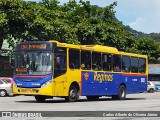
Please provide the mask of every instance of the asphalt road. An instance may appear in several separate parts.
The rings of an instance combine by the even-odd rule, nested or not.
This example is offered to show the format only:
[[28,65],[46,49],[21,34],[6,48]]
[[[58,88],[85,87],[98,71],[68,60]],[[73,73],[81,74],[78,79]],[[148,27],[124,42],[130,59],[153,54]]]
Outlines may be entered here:
[[[24,114],[21,113],[21,111],[25,111],[29,112],[34,111],[38,114],[35,115],[37,115],[45,117],[40,119],[52,120],[53,118],[51,116],[57,116],[53,119],[62,119],[66,120],[66,119],[70,120],[70,117],[74,118],[71,119],[78,119],[80,120],[91,119],[99,120],[108,118],[109,119],[115,119],[119,120],[124,119],[128,120],[128,119],[128,115],[126,118],[125,114],[129,114],[127,113],[130,112],[133,114],[139,114],[143,111],[147,111],[146,115],[148,112],[157,113],[151,111],[159,111],[158,113],[160,114],[160,92],[157,92],[153,93],[147,93],[133,94],[127,95],[127,99],[122,101],[118,100],[112,100],[111,98],[107,97],[103,97],[101,98],[97,101],[89,101],[84,97],[80,97],[80,99],[78,102],[74,102],[70,103],[64,101],[64,99],[60,98],[49,99],[44,103],[37,103],[33,96],[25,96],[5,97],[0,97],[0,111],[2,112],[6,111],[19,112],[23,115],[18,116],[14,115],[14,119],[21,119],[21,117],[25,117],[29,114],[28,113]],[[151,117],[147,117],[143,115],[142,116],[138,115],[134,115],[131,117],[129,117],[129,119],[142,119],[146,120],[147,119],[151,119]],[[119,117],[114,117],[108,115],[116,114],[114,113],[118,111],[119,111],[121,112]],[[73,111],[67,113],[65,112],[64,113],[58,112],[55,113],[51,112],[47,112],[49,111]],[[30,120],[39,119],[38,117],[36,118],[30,118],[32,119],[27,118],[23,118],[23,119]],[[64,117],[62,118],[60,114],[66,115],[70,116],[68,117]],[[36,112],[40,112],[43,111],[47,111],[42,114]],[[104,111],[102,112],[89,112],[91,111]],[[76,113],[74,111],[87,111],[85,112],[76,112]],[[158,118],[153,115],[155,120],[156,119],[160,119]],[[3,120],[4,118],[5,117],[0,117],[0,120],[2,119]],[[12,119],[6,117],[5,119]],[[89,116],[94,116],[92,117],[87,117]],[[45,113],[45,116],[42,115]],[[78,118],[77,116],[78,113]]]

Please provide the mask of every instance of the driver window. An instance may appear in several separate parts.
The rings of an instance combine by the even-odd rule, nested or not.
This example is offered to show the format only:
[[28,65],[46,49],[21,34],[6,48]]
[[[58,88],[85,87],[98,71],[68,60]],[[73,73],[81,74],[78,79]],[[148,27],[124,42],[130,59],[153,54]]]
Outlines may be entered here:
[[54,77],[57,77],[58,76],[66,73],[66,69],[68,68],[66,68],[67,64],[67,61],[66,56],[67,52],[66,48],[58,47],[56,49],[55,47],[54,54]]

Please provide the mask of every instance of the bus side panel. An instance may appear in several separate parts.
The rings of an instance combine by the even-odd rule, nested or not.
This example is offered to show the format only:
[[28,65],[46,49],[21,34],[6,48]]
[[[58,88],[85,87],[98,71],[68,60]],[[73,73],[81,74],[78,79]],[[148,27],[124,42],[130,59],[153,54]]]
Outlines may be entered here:
[[128,94],[133,93],[138,93],[147,91],[147,75],[133,74],[122,74],[122,76],[125,81],[127,89],[127,92]]
[[82,92],[81,94],[85,96],[94,95],[104,95],[102,96],[116,95],[118,94],[118,90],[120,85],[123,84],[127,87],[126,88],[127,93],[137,93],[146,91],[147,87],[146,81],[147,83],[147,78],[146,76],[134,75],[134,76],[130,74],[126,75],[122,75],[121,73],[117,73],[101,72],[93,72],[83,71],[82,74]]
[[65,74],[58,77],[54,78],[54,83],[53,81],[54,87],[53,85],[54,91],[54,96],[68,96],[70,85],[74,82],[78,83],[79,84],[79,88],[81,88],[80,84],[81,80],[80,77],[81,79],[81,71],[76,69],[68,69],[66,73]]
[[53,83],[53,90],[54,92],[53,91],[54,95],[52,96],[64,96],[64,91],[65,89],[64,84],[67,80],[66,74],[62,75],[58,77],[54,78]]
[[110,73],[104,72],[87,72],[83,71],[82,74],[82,95],[87,95],[85,96],[94,95],[104,95],[104,96],[116,94],[118,93],[118,89],[117,89],[119,86],[121,75],[117,74]]

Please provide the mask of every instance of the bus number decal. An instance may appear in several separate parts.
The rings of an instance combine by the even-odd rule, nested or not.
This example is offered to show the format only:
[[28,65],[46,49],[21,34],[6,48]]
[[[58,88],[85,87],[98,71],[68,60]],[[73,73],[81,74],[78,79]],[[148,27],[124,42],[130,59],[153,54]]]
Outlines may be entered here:
[[101,83],[104,81],[113,81],[113,74],[101,73],[94,72],[94,79],[95,81],[99,81]]
[[141,82],[145,82],[145,78],[141,78]]

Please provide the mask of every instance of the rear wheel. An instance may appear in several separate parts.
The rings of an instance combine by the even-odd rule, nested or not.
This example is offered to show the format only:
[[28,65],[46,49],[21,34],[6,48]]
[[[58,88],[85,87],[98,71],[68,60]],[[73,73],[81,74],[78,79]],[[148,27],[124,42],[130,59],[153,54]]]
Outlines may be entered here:
[[45,102],[46,98],[45,96],[35,96],[36,101],[39,102]]
[[0,90],[0,96],[4,97],[4,96],[8,95],[7,94],[6,90]]
[[89,101],[97,101],[99,98],[99,96],[86,96]]
[[79,97],[78,90],[75,85],[71,85],[69,91],[68,95],[69,96],[65,97],[65,101],[69,102],[73,102],[77,101]]
[[113,94],[112,99],[117,100],[125,100],[126,98],[126,87],[123,85],[122,84],[119,88],[118,93],[118,95],[114,95]]

